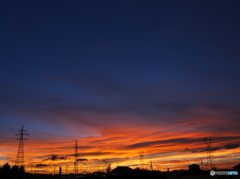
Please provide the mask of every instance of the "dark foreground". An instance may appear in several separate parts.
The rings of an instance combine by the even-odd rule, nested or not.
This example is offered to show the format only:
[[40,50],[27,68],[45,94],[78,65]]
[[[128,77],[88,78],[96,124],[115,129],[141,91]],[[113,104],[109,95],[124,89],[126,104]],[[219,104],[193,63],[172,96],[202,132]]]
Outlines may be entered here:
[[240,179],[240,175],[234,176],[210,176],[210,173],[209,175],[195,176],[181,176],[175,175],[172,173],[162,173],[158,171],[136,171],[138,172],[125,173],[117,175],[109,174],[104,174],[100,175],[90,174],[82,175],[84,174],[74,175],[39,175],[41,174],[35,175],[30,175],[32,174],[26,175],[24,179]]
[[153,170],[155,171],[136,168],[137,169],[132,169],[128,167],[118,167],[111,171],[110,169],[108,173],[100,172],[95,172],[91,174],[84,174],[52,175],[36,174],[26,173],[24,169],[24,167],[20,167],[14,166],[12,167],[8,164],[6,164],[1,167],[0,168],[0,179],[240,179],[240,174],[239,176],[240,171],[237,176],[210,176],[210,171],[194,170],[175,170],[171,172],[163,172],[155,170]]

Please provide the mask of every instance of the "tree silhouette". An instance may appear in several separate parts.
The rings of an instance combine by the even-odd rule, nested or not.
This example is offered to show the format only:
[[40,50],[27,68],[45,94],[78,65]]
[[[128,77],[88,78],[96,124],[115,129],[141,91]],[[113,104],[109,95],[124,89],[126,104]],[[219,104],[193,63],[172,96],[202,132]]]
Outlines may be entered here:
[[109,173],[111,172],[111,165],[110,163],[106,169],[106,172]]
[[12,166],[12,169],[11,166],[7,163],[3,165],[0,169],[0,178],[3,179],[1,178],[6,179],[11,179],[15,178],[22,179],[24,178],[25,171],[24,166]]
[[0,174],[1,178],[8,179],[12,178],[11,177],[11,168],[9,164],[7,163],[5,164],[1,167]]

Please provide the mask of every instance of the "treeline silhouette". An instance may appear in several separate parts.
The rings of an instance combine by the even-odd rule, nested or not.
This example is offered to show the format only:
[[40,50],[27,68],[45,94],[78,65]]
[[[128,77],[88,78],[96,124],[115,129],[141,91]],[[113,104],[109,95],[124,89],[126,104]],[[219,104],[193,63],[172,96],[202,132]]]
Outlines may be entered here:
[[23,166],[15,166],[15,165],[11,167],[7,162],[6,164],[5,164],[1,167],[0,168],[0,178],[3,179],[22,179],[24,178],[25,170]]

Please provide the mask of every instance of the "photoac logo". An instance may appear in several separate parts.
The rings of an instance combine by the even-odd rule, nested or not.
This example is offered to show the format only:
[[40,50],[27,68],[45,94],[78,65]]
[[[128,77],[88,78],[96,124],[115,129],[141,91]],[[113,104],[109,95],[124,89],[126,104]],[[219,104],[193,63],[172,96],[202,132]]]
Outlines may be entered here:
[[213,170],[211,170],[210,173],[211,176],[214,176],[215,175],[215,171]]
[[238,171],[217,171],[211,170],[210,173],[211,176],[218,175],[238,175]]

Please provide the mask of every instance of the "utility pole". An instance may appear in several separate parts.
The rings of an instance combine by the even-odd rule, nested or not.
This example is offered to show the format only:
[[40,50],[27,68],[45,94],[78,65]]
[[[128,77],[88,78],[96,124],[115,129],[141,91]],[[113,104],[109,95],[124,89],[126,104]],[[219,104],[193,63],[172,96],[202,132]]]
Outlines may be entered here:
[[16,166],[23,166],[24,168],[24,145],[23,141],[28,139],[24,138],[25,135],[29,136],[30,135],[24,132],[27,132],[27,130],[24,130],[23,124],[20,130],[17,131],[21,132],[15,135],[20,137],[16,139],[19,140],[19,143],[17,155],[15,163]]

